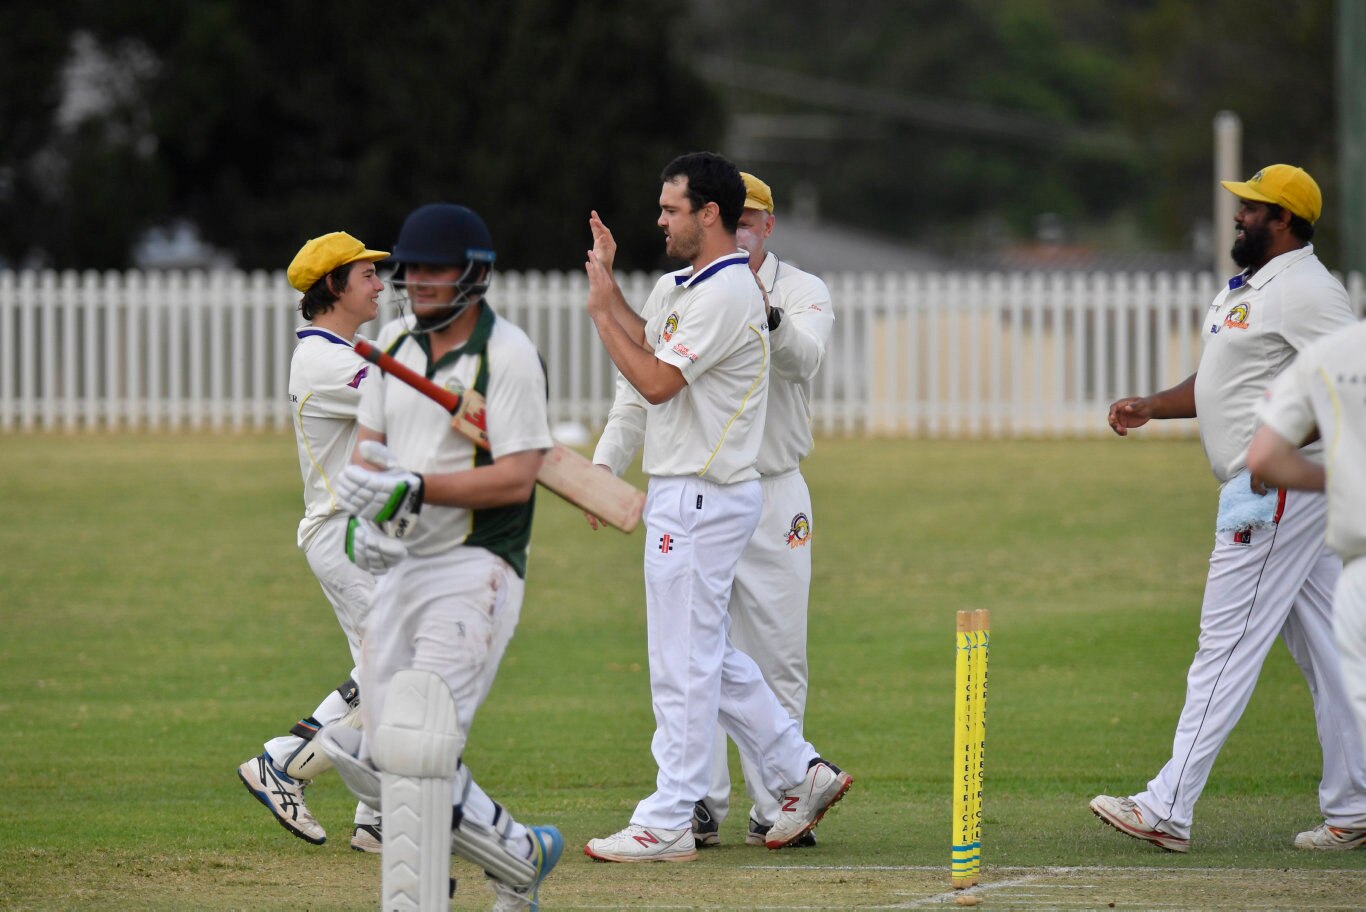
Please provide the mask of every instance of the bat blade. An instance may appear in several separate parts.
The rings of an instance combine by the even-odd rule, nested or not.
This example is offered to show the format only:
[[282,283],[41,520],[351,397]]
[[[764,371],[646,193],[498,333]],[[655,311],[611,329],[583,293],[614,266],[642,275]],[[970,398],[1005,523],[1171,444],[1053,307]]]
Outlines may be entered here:
[[[628,533],[640,522],[646,494],[624,480],[593,464],[585,457],[557,442],[546,454],[536,481],[570,503],[594,515],[615,528]],[[365,359],[439,404],[452,414],[452,429],[488,450],[486,405],[483,395],[471,390],[458,394],[443,388],[397,361],[365,340],[357,340],[353,348]]]

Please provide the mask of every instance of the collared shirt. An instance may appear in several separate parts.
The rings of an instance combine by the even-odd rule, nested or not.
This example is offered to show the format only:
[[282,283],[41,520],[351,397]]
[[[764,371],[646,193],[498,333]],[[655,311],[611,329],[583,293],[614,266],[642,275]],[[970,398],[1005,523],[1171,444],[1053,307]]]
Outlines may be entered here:
[[[1246,451],[1255,430],[1257,407],[1265,391],[1296,354],[1318,338],[1356,322],[1345,289],[1318,260],[1311,244],[1275,257],[1242,282],[1220,292],[1211,305],[1203,325],[1203,350],[1196,377],[1195,398],[1200,435],[1214,475],[1223,483],[1245,467]],[[1318,453],[1318,444],[1304,450],[1307,455]]]
[[[381,330],[378,346],[415,371],[451,391],[477,390],[485,395],[489,451],[485,451],[451,427],[451,416],[438,404],[402,382],[381,373],[365,391],[359,411],[359,424],[385,435],[386,443],[402,467],[422,474],[454,472],[492,463],[493,458],[524,451],[550,449],[553,445],[548,423],[546,375],[534,344],[519,327],[497,316],[486,301],[477,324],[468,341],[432,363],[425,337],[408,335],[404,320],[392,321]],[[425,504],[405,542],[411,554],[430,555],[462,545],[483,547],[505,559],[524,576],[535,497],[527,503],[480,510]]]
[[722,485],[758,478],[756,465],[768,389],[768,342],[762,295],[748,267],[748,255],[739,251],[722,257],[694,272],[682,271],[667,276],[656,286],[659,307],[646,322],[645,339],[654,346],[655,357],[680,369],[687,385],[671,399],[647,410],[642,466],[648,475],[669,476],[697,475]]
[[1327,544],[1346,562],[1366,556],[1366,322],[1357,324],[1314,342],[1276,379],[1260,409],[1263,422],[1289,441],[1301,441],[1317,427],[1324,443],[1324,459],[1327,476]]
[[[767,406],[757,468],[762,477],[778,475],[797,469],[812,447],[810,395],[812,381],[822,363],[835,318],[829,292],[823,280],[785,263],[769,251],[756,274],[768,295],[770,305],[783,311],[782,324],[769,335],[771,366]],[[608,465],[618,476],[627,471],[644,438],[647,403],[618,373],[615,399],[593,457],[596,463]],[[647,322],[658,313],[667,294],[688,271],[684,270],[661,277],[640,312]]]
[[292,356],[288,384],[300,468],[303,481],[304,515],[298,527],[298,546],[305,549],[324,521],[339,510],[332,487],[332,481],[349,462],[357,436],[356,418],[364,384],[375,370],[352,349],[351,342],[330,331],[308,324],[296,330],[297,345]]

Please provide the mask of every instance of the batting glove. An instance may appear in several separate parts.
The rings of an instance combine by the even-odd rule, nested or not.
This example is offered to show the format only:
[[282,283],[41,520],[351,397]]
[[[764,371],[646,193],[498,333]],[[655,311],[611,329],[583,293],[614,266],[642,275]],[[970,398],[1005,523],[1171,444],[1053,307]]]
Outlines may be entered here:
[[358,567],[375,576],[381,576],[407,556],[407,549],[402,543],[382,533],[373,522],[353,515],[349,517],[345,543],[347,557]]
[[[391,457],[384,471],[373,471],[357,465],[350,465],[336,478],[335,489],[339,501],[348,512],[391,529],[395,538],[403,538],[410,531],[421,508],[424,494],[424,482],[421,475],[393,466]],[[368,457],[363,449],[361,455]]]

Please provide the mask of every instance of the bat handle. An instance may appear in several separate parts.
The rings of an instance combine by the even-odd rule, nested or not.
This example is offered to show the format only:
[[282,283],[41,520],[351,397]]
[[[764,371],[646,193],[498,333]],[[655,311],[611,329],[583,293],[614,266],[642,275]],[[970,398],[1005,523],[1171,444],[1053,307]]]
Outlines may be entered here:
[[352,347],[362,357],[439,404],[454,415],[461,405],[461,396],[434,383],[426,377],[412,370],[399,362],[364,339],[357,339]]

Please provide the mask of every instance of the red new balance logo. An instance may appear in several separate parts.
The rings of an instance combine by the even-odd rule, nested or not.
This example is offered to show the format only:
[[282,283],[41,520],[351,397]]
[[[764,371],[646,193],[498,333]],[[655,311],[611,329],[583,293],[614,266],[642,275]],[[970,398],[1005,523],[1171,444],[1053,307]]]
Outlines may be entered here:
[[642,833],[633,837],[642,847],[646,847],[659,844],[659,839],[653,833],[648,830],[643,830]]
[[659,550],[663,553],[668,553],[672,550],[673,544],[673,540],[671,536],[665,533],[660,539]]
[[784,796],[782,810],[788,812],[796,812],[796,807],[800,800],[799,796]]

